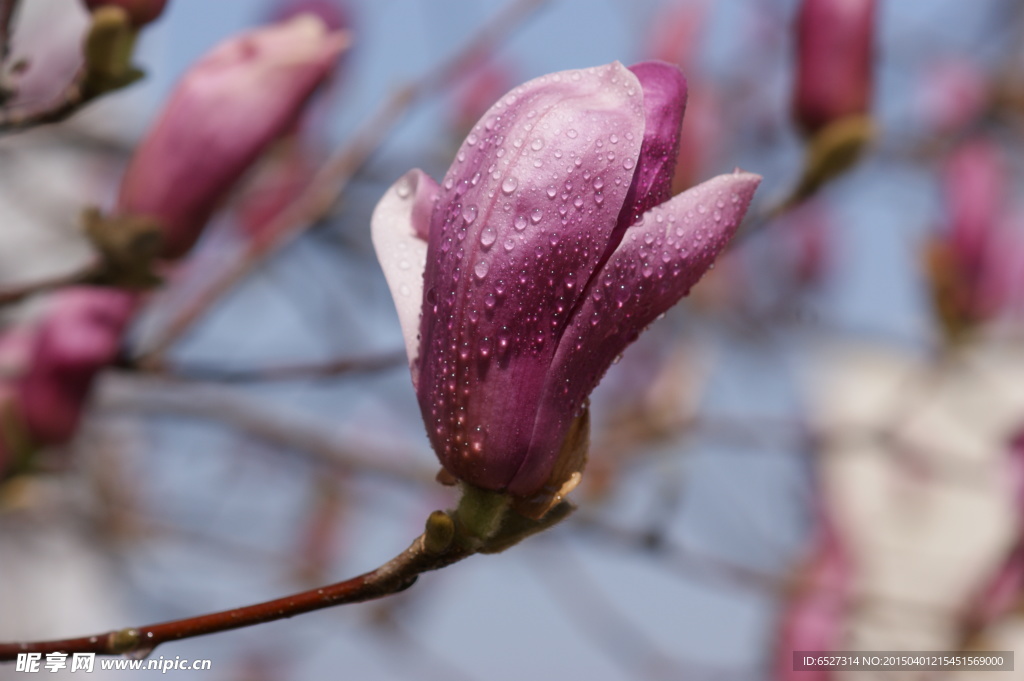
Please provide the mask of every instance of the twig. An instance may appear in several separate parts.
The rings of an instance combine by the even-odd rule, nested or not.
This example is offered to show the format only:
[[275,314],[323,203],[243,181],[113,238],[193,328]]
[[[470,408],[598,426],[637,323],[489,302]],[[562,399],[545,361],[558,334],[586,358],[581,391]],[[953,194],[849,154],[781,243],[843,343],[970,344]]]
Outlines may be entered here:
[[129,654],[142,657],[162,643],[192,638],[278,620],[334,606],[369,601],[400,592],[410,587],[421,573],[442,568],[468,557],[472,552],[456,544],[440,555],[432,555],[426,550],[422,534],[405,551],[376,569],[345,581],[257,604],[178,620],[75,638],[43,641],[0,643],[0,661],[14,660],[19,653],[93,653],[105,655]]
[[[409,484],[428,483],[434,479],[434,472],[423,467],[400,461],[392,454],[367,442],[353,442],[348,437],[343,445],[338,433],[319,426],[315,421],[295,417],[241,396],[231,390],[189,386],[165,380],[153,381],[125,381],[109,384],[100,397],[102,406],[110,410],[168,412],[180,416],[217,421],[269,443],[309,455],[318,460],[349,470],[378,475]],[[149,385],[155,389],[146,390]]]
[[82,74],[79,74],[64,90],[57,99],[41,109],[17,109],[13,107],[0,109],[0,134],[8,134],[39,126],[63,121],[97,98],[99,92],[87,94],[83,87]]
[[97,273],[101,267],[98,261],[94,261],[76,270],[20,286],[16,286],[0,290],[0,307],[18,302],[32,295],[49,291],[56,288],[84,283]]
[[327,378],[347,374],[369,373],[393,368],[402,365],[406,360],[406,350],[402,350],[365,357],[340,359],[324,362],[236,369],[197,364],[147,365],[138,366],[133,363],[124,368],[131,369],[139,369],[146,373],[168,377],[176,380],[233,383],[261,382]]
[[313,177],[305,191],[268,223],[266,230],[267,238],[251,242],[242,256],[191,303],[182,309],[142,358],[142,363],[160,363],[160,357],[200,319],[212,305],[262,263],[264,259],[314,224],[326,214],[342,194],[354,175],[370,158],[394,127],[417,100],[448,86],[493,49],[512,29],[549,0],[515,0],[453,57],[431,73],[400,89],[351,137],[351,141],[335,152]]

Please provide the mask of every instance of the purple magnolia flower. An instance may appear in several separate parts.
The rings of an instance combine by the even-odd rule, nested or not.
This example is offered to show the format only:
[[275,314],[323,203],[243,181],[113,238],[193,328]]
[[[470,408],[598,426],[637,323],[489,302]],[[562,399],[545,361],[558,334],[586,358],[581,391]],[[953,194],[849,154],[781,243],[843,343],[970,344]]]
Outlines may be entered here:
[[153,217],[163,224],[165,240],[164,257],[177,258],[187,252],[222,199],[258,156],[273,142],[292,127],[311,94],[330,73],[341,51],[348,45],[347,33],[329,31],[318,17],[305,14],[278,24],[253,30],[222,43],[192,67],[177,86],[161,116],[136,150],[122,183],[118,203],[119,213]]
[[847,116],[868,113],[873,89],[873,49],[876,0],[803,0],[797,19],[798,52],[794,108],[797,119],[805,131],[813,133],[832,122]]
[[398,308],[420,406],[432,445],[446,471],[471,485],[524,498],[555,494],[571,473],[559,459],[570,433],[577,435],[588,396],[617,355],[648,325],[680,299],[710,266],[743,217],[761,177],[737,171],[708,181],[674,198],[670,194],[686,93],[685,79],[676,67],[660,62],[644,62],[628,69],[618,63],[542,76],[513,90],[490,109],[468,135],[441,185],[417,169],[407,173],[381,199],[372,218],[374,243]]

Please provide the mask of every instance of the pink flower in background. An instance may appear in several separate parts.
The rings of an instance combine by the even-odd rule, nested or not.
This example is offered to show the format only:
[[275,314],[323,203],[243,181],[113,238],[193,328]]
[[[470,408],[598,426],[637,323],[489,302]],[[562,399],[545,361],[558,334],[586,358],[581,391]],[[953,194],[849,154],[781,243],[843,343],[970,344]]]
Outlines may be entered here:
[[657,13],[651,32],[649,54],[655,59],[679,65],[688,71],[692,67],[701,39],[706,33],[706,19],[709,9],[705,0],[691,0],[668,3],[663,10]]
[[[967,618],[967,625],[970,630],[979,630],[1011,611],[1021,600],[1024,595],[1024,537],[1021,537],[1000,568],[980,590],[978,596],[970,606]],[[1024,526],[1024,428],[1009,443],[1007,459],[1007,471],[1017,505],[1018,522]]]
[[834,676],[827,670],[794,671],[793,651],[835,651],[841,649],[846,614],[850,604],[853,574],[853,568],[840,540],[837,530],[827,518],[819,516],[816,540],[809,560],[798,573],[796,593],[783,607],[779,638],[776,674],[777,681],[827,681]]
[[875,21],[875,0],[803,0],[797,15],[797,56],[794,110],[797,121],[806,132],[813,133],[831,123],[847,116],[869,113],[872,95]]
[[1021,230],[1022,214],[1009,210],[1008,201],[1006,159],[993,141],[977,138],[958,147],[948,159],[943,169],[942,184],[948,215],[948,228],[940,240],[948,262],[946,275],[952,281],[949,295],[955,297],[953,304],[972,321],[981,321],[993,318],[1019,305],[1024,284],[1024,234]]
[[475,486],[524,498],[556,492],[562,480],[551,480],[561,450],[588,397],[611,363],[652,321],[683,297],[712,263],[740,223],[761,177],[738,171],[715,178],[673,198],[670,191],[687,88],[678,68],[659,62],[644,62],[629,69],[617,64],[545,75],[512,90],[490,109],[468,135],[441,185],[417,169],[405,175],[381,200],[372,216],[373,240],[398,308],[422,414],[434,449],[448,473]]
[[329,31],[320,20],[307,14],[282,23],[257,29],[224,42],[194,65],[179,83],[160,117],[137,149],[126,172],[118,202],[118,213],[154,217],[163,224],[165,237],[164,257],[177,258],[189,250],[222,198],[267,146],[292,127],[308,98],[331,71],[347,42],[347,34]]
[[14,383],[17,411],[31,439],[38,444],[61,444],[73,436],[95,376],[116,358],[123,333],[136,307],[136,296],[119,290],[84,287],[68,288],[55,295],[32,334],[29,362],[24,372]]
[[972,279],[976,279],[984,265],[988,244],[1006,206],[1006,163],[998,147],[987,139],[976,139],[957,148],[946,162],[943,171],[943,194],[947,202],[950,224],[949,239],[967,276]]
[[116,6],[124,10],[135,27],[140,27],[152,22],[160,16],[165,8],[168,0],[83,0],[84,4],[90,12],[105,6]]
[[962,129],[982,115],[988,103],[990,85],[986,74],[976,65],[966,58],[950,59],[927,65],[921,84],[919,99],[920,118],[941,133],[950,133]]

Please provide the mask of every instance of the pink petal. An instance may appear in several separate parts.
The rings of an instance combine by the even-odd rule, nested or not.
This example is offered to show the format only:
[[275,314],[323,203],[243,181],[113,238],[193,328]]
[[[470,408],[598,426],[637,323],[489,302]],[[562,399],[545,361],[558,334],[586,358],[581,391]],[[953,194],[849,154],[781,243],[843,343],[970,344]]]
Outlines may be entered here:
[[[623,231],[638,220],[645,212],[669,199],[678,155],[681,126],[686,104],[687,94],[686,80],[678,67],[663,62],[649,61],[630,66],[630,70],[637,76],[643,88],[645,123],[643,143],[631,187],[619,216],[618,229]],[[613,238],[613,242],[617,244],[620,238]]]
[[371,233],[373,244],[396,306],[415,385],[418,381],[417,364],[420,322],[423,296],[423,275],[427,252],[427,239],[430,217],[439,193],[439,185],[430,177],[417,168],[405,174],[385,194],[374,210],[371,220]]
[[561,437],[585,400],[614,360],[648,325],[688,293],[693,284],[707,271],[740,224],[761,179],[758,175],[738,171],[709,180],[648,211],[638,224],[632,226],[611,258],[586,289],[586,297],[562,338],[546,379],[527,456],[508,488],[514,493],[535,489],[545,481],[538,479],[558,453]]

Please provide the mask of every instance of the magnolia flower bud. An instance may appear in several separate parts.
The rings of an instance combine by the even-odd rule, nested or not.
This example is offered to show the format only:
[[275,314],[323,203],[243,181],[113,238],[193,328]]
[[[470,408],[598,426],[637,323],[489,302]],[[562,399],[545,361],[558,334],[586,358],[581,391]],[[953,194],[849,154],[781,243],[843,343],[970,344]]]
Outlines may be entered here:
[[799,10],[797,21],[798,52],[794,109],[797,120],[806,132],[813,133],[833,122],[851,115],[863,115],[869,112],[873,86],[873,49],[875,14],[875,0],[804,0]]
[[586,445],[586,399],[611,363],[640,332],[688,292],[727,243],[746,211],[761,177],[737,171],[713,179],[675,197],[670,197],[687,86],[677,67],[651,61],[628,68],[617,64],[547,75],[515,88],[490,109],[468,135],[441,185],[417,169],[405,175],[379,202],[372,219],[374,244],[398,308],[420,405],[432,445],[446,471],[473,486],[526,499],[543,496],[556,500],[578,480]]
[[255,159],[275,140],[292,126],[310,95],[329,73],[348,41],[346,33],[329,32],[318,18],[305,14],[280,24],[254,30],[226,41],[194,65],[179,83],[157,122],[136,150],[123,180],[118,201],[118,212],[156,218],[164,227],[164,258],[178,258],[190,249],[218,204]]

